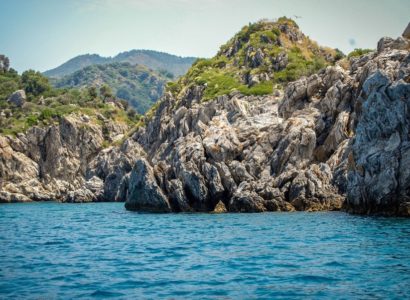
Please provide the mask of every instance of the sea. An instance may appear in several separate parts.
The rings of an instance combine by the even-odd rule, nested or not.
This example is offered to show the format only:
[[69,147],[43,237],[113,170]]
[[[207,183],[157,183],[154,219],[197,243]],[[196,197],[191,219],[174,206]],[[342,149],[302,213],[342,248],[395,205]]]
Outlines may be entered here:
[[361,216],[338,212],[292,212],[220,214],[195,213],[151,214],[126,211],[123,203],[64,204],[52,202],[0,204],[0,299],[254,299],[410,299],[410,219]]

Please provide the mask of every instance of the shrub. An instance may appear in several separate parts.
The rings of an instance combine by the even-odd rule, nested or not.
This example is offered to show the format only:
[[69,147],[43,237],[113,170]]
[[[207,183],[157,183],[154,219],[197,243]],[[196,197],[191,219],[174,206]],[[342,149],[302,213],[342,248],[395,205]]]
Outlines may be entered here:
[[30,127],[36,125],[37,125],[38,121],[38,117],[34,115],[29,115],[26,120],[27,125]]
[[196,78],[196,84],[206,84],[207,86],[204,93],[203,100],[208,100],[220,95],[229,94],[232,90],[237,89],[241,85],[239,81],[235,78],[233,74],[214,69],[206,71],[200,77]]
[[49,108],[45,108],[45,109],[41,111],[39,118],[39,120],[46,120],[51,118],[55,116],[56,114],[54,110]]
[[273,82],[269,81],[265,81],[251,87],[243,86],[240,87],[239,90],[242,93],[246,95],[262,95],[271,94],[273,91]]
[[348,54],[348,58],[356,57],[375,51],[371,49],[367,49],[357,48],[355,49],[351,52]]
[[128,109],[127,114],[128,117],[132,119],[134,119],[137,114],[135,110],[133,108],[129,108],[131,109]]
[[168,82],[166,86],[166,90],[170,92],[175,96],[176,95],[180,92],[181,88],[181,85],[177,82]]
[[34,96],[38,96],[51,89],[51,87],[47,78],[43,76],[40,72],[37,72],[33,70],[29,70],[22,73],[21,79],[23,87],[28,95],[29,94],[30,94]]

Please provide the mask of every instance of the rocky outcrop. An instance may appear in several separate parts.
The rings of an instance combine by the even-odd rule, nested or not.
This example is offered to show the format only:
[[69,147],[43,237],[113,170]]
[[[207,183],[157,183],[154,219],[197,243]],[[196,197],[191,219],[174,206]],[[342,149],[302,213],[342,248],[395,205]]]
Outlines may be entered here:
[[26,100],[26,94],[24,90],[17,90],[19,91],[15,91],[13,94],[12,93],[8,99],[8,102],[15,106],[20,107],[22,107]]
[[[128,151],[125,143],[119,152],[116,152],[115,158],[106,159],[105,166],[101,161],[101,156],[109,150],[102,150],[104,139],[104,133],[109,127],[112,135],[123,134],[127,127],[111,124],[109,120],[102,126],[92,121],[87,116],[74,114],[62,118],[58,125],[53,125],[45,128],[35,127],[30,128],[25,134],[21,133],[15,137],[7,136],[0,136],[0,202],[16,202],[27,201],[56,200],[68,202],[78,202],[112,200],[105,192],[105,186],[109,184],[110,180],[106,180],[115,170],[113,163],[124,160]],[[127,169],[125,163],[119,166],[124,170],[119,176],[120,180]],[[108,170],[105,174],[101,169]]]
[[[410,147],[408,143],[409,119],[407,115],[409,96],[410,56],[406,45],[408,41],[401,38],[395,40],[383,38],[379,43],[378,51],[350,60],[350,69],[344,69],[339,66],[331,66],[308,78],[304,77],[287,85],[283,98],[272,95],[264,96],[245,96],[236,92],[205,102],[201,101],[202,90],[194,86],[187,89],[182,97],[177,99],[171,94],[166,95],[148,124],[133,136],[148,154],[137,177],[134,166],[133,176],[128,176],[128,189],[137,185],[138,195],[146,193],[156,200],[149,203],[143,202],[144,210],[203,211],[249,212],[306,210],[311,211],[344,209],[358,213],[378,213],[400,215],[409,215],[408,197],[409,167],[406,160]],[[143,200],[128,192],[126,208],[140,210],[134,204]],[[140,176],[145,178],[146,184],[141,184]]]
[[[397,215],[410,215],[410,140],[409,136],[410,128],[410,121],[408,113],[410,106],[410,92],[409,75],[410,59],[408,51],[396,51],[385,53],[380,57],[378,62],[386,67],[377,69],[369,75],[364,82],[357,101],[357,105],[360,109],[360,114],[357,121],[356,134],[352,140],[352,150],[350,154],[350,160],[347,189],[348,193],[347,206],[350,211],[361,213],[379,213]],[[369,65],[365,65],[362,72],[368,72]]]
[[402,36],[407,39],[410,39],[410,23],[409,23],[403,33]]
[[129,180],[132,184],[129,185],[127,195],[127,201],[125,205],[126,209],[133,210],[155,212],[170,212],[171,210],[170,205],[167,198],[159,187],[155,179],[153,170],[146,160],[142,159],[138,159],[130,175]]

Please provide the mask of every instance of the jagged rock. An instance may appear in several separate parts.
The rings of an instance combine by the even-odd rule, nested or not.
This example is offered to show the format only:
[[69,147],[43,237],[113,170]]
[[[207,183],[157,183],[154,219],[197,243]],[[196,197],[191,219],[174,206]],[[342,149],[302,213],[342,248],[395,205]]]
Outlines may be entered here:
[[229,203],[229,212],[262,212],[266,211],[264,204],[264,200],[254,192],[250,191],[239,191],[234,194]]
[[401,37],[397,38],[398,39],[393,39],[389,37],[384,37],[378,41],[377,49],[378,53],[380,53],[387,49],[410,50],[410,41]]
[[136,162],[129,178],[129,185],[125,207],[129,210],[156,212],[170,212],[171,208],[167,198],[156,183],[153,171],[151,167],[145,159],[141,158],[136,161]]
[[247,50],[246,56],[245,58],[245,62],[249,67],[254,68],[255,68],[263,64],[265,56],[265,55],[261,49],[256,49],[256,51],[253,47],[249,47]]
[[286,52],[282,52],[277,55],[277,56],[273,58],[272,62],[273,68],[275,71],[279,71],[285,69],[288,64],[288,55]]
[[26,94],[24,90],[17,90],[13,94],[12,93],[8,99],[8,102],[18,107],[22,107],[26,100]]
[[99,152],[99,154],[90,162],[86,176],[88,178],[95,177],[104,178],[103,187],[103,194],[102,198],[108,201],[125,201],[126,197],[120,190],[126,187],[121,184],[124,176],[132,170],[135,160],[139,157],[144,157],[145,154],[139,145],[134,140],[128,139],[119,147],[110,147]]
[[216,161],[230,161],[234,159],[242,150],[242,146],[233,128],[229,125],[228,121],[224,115],[219,117],[215,117],[208,125],[208,129],[204,132],[202,142],[207,153],[209,155]]
[[[402,80],[392,82],[390,75],[382,70],[378,70],[367,78],[363,86],[362,112],[359,118],[352,146],[352,162],[349,169],[348,186],[348,200],[347,204],[350,210],[355,212],[366,213],[406,214],[406,210],[401,209],[406,206],[409,198],[408,192],[410,187],[410,162],[408,158],[410,154],[410,141],[408,133],[410,129],[410,120],[406,114],[410,101],[410,85]],[[400,64],[399,68],[407,67]]]
[[72,191],[68,192],[65,196],[63,201],[66,202],[74,203],[85,202],[92,202],[97,200],[95,197],[95,196],[90,190],[81,188],[83,189],[79,189]]
[[215,213],[226,213],[227,211],[225,204],[221,201],[219,201],[212,212]]
[[32,200],[28,197],[25,195],[24,195],[17,193],[13,193],[4,191],[0,191],[0,203],[5,203],[24,202],[31,202]]
[[289,83],[287,87],[286,87],[284,99],[281,103],[279,107],[279,113],[282,117],[287,118],[291,116],[293,112],[297,110],[303,106],[303,102],[307,97],[307,81],[306,77],[302,77],[302,78],[296,81]]
[[307,87],[306,94],[308,98],[310,98],[317,94],[321,89],[322,87],[322,80],[320,76],[316,74],[312,74],[307,80]]
[[[27,197],[32,200],[53,200],[75,202],[100,201],[113,199],[103,194],[103,182],[109,174],[94,170],[98,166],[94,161],[102,148],[103,138],[103,127],[91,121],[89,117],[72,114],[61,119],[59,125],[52,125],[44,128],[34,127],[30,128],[25,134],[21,133],[14,137],[6,137],[0,136],[0,176],[2,180],[0,191],[10,195],[6,197],[15,201],[27,201]],[[119,181],[128,169],[119,164],[124,170],[119,176]],[[116,132],[117,126],[110,129]],[[112,163],[106,161],[105,165]],[[114,167],[105,167],[109,169]]]
[[409,23],[403,33],[402,36],[407,39],[410,39],[410,23]]

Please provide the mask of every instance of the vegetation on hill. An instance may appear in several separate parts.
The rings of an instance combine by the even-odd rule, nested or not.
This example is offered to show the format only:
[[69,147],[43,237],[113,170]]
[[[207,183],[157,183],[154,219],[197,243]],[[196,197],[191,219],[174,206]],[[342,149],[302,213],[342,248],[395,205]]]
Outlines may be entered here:
[[357,48],[355,49],[351,52],[349,53],[347,57],[349,58],[354,57],[358,57],[365,54],[375,51],[374,49],[367,49]]
[[[172,82],[168,81],[173,77],[170,69],[160,68],[160,64],[154,67],[161,72],[157,72],[142,66],[134,66],[141,57],[149,57],[155,62],[190,66],[189,58],[181,58],[153,51],[139,50],[122,53],[113,58],[108,58],[109,64],[103,57],[103,64],[96,65],[101,57],[93,55],[78,57],[51,71],[46,74],[62,74],[75,64],[75,68],[84,67],[72,74],[52,81],[57,88],[53,88],[47,79],[38,72],[26,71],[20,76],[13,70],[8,68],[9,62],[3,59],[0,65],[0,113],[7,118],[1,118],[1,133],[15,133],[23,131],[29,126],[37,124],[49,124],[65,114],[75,111],[82,111],[92,115],[101,114],[120,121],[141,124],[139,115],[129,108],[128,102],[141,113],[147,111],[146,120],[154,113],[159,104],[154,102],[162,93],[164,87],[178,99],[183,97],[187,89],[193,86],[203,86],[202,100],[205,101],[235,91],[248,95],[261,95],[273,93],[273,89],[304,76],[308,76],[329,65],[333,64],[345,56],[339,50],[322,47],[303,34],[293,20],[283,17],[274,22],[264,20],[244,26],[237,34],[222,47],[215,57],[208,59],[197,59],[185,75]],[[19,89],[25,89],[27,96],[27,101],[21,108],[15,107],[6,101],[10,94]],[[362,54],[369,50],[357,49],[351,56]],[[121,98],[128,101],[121,101],[115,98]]]
[[95,65],[91,65],[64,77],[53,81],[53,85],[59,88],[83,88],[91,86],[99,87],[105,84],[111,88],[116,97],[127,100],[132,107],[142,114],[152,106],[162,95],[166,82],[172,79],[172,74],[165,71],[161,72],[155,72],[141,65],[134,66],[129,63],[110,63],[112,64]]
[[149,50],[130,50],[132,51],[123,52],[113,57],[102,57],[96,54],[88,54],[75,57],[63,64],[51,70],[44,72],[44,75],[48,77],[60,78],[91,65],[102,64],[107,64],[117,62],[121,63],[123,62],[127,62],[133,65],[143,65],[150,69],[157,71],[163,71],[171,73],[176,77],[178,77],[186,73],[196,58],[192,57],[181,57],[161,52]]
[[[102,118],[111,119],[121,123],[133,124],[138,121],[140,117],[133,109],[128,107],[128,103],[112,96],[112,92],[108,86],[104,85],[99,89],[91,86],[80,90],[76,89],[56,89],[51,86],[47,78],[40,73],[32,70],[26,71],[20,75],[14,70],[3,66],[3,60],[0,56],[0,134],[15,134],[23,132],[33,125],[44,126],[51,124],[58,121],[60,117],[74,112],[83,113],[100,121]],[[26,94],[25,102],[21,107],[9,102],[8,99],[15,91],[20,89],[24,90]]]
[[314,73],[326,66],[334,63],[345,55],[338,50],[322,47],[304,35],[293,20],[283,17],[274,22],[264,20],[245,26],[229,41],[221,47],[217,55],[210,59],[198,59],[186,74],[177,81],[168,84],[168,90],[175,95],[182,95],[186,88],[193,85],[201,85],[205,87],[203,100],[208,100],[220,95],[226,94],[234,90],[238,90],[245,94],[259,95],[272,93],[275,85],[280,85]]

